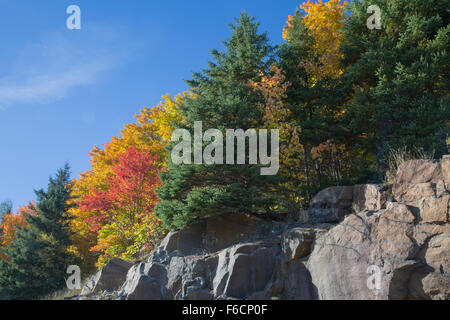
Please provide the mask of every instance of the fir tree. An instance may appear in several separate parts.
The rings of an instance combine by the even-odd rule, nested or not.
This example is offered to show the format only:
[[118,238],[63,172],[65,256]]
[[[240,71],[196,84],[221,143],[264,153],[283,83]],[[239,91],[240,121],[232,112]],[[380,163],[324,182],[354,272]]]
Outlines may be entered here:
[[37,201],[35,212],[26,216],[27,227],[17,231],[16,240],[4,252],[9,260],[0,261],[0,299],[35,299],[64,287],[67,267],[75,262],[68,250],[70,243],[68,227],[69,219],[67,212],[70,206],[67,202],[71,199],[70,190],[70,174],[68,164],[63,169],[59,170],[55,178],[50,178],[47,191],[41,190],[36,191]]
[[[6,215],[11,213],[12,211],[13,205],[12,201],[8,200],[0,202],[0,225],[3,219]],[[1,233],[1,229],[0,231]]]
[[[233,33],[229,41],[224,42],[225,49],[222,53],[216,50],[211,51],[215,62],[209,62],[209,68],[201,73],[195,73],[192,80],[188,82],[194,94],[193,98],[188,98],[181,108],[185,119],[185,127],[193,134],[194,121],[202,121],[204,129],[218,129],[225,134],[225,129],[242,129],[259,128],[262,124],[262,111],[258,106],[264,97],[253,89],[249,83],[261,80],[261,74],[267,72],[272,60],[274,48],[269,45],[266,35],[258,33],[258,24],[249,16],[242,14],[235,25],[230,25]],[[220,214],[244,213],[255,214],[266,213],[275,202],[276,196],[270,192],[271,181],[275,177],[261,176],[259,165],[174,165],[170,160],[167,172],[161,174],[163,184],[158,193],[160,200],[156,208],[156,214],[169,229],[180,229],[203,218]]]

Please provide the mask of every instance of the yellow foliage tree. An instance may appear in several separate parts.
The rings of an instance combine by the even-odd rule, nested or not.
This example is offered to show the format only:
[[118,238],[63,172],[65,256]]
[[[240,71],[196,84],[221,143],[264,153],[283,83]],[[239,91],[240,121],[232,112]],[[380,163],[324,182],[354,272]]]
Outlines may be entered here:
[[[312,41],[309,58],[303,62],[303,65],[312,78],[312,86],[317,81],[326,78],[338,78],[343,72],[340,67],[340,61],[343,56],[339,49],[343,39],[343,35],[340,30],[343,28],[345,19],[344,8],[348,3],[347,1],[337,0],[331,0],[324,2],[320,0],[316,2],[309,0],[299,6],[305,13],[302,20],[307,29]],[[289,15],[287,23],[283,30],[283,38],[290,42],[290,31],[292,30],[295,16]]]
[[264,97],[264,103],[260,105],[263,112],[264,129],[280,129],[280,147],[279,151],[280,157],[280,167],[279,174],[284,178],[280,187],[288,193],[289,202],[287,210],[291,212],[296,211],[301,204],[301,196],[298,194],[297,181],[303,178],[302,160],[302,155],[304,152],[303,147],[299,140],[299,136],[301,129],[291,117],[291,111],[283,104],[286,97],[286,90],[291,84],[286,81],[285,77],[279,67],[275,64],[271,66],[269,74],[265,74],[261,73],[261,81],[251,83],[252,87],[256,90],[260,91]]

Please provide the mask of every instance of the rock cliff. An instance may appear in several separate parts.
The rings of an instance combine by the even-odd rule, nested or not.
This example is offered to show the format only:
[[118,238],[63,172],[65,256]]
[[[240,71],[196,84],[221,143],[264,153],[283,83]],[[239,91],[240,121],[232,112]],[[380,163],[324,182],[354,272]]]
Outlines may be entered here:
[[334,187],[323,190],[313,198],[310,209],[303,212],[296,222],[277,222],[244,215],[234,215],[212,218],[181,231],[170,232],[147,261],[135,264],[115,259],[87,282],[79,299],[181,299],[188,300],[239,299],[259,300],[264,299],[396,299],[450,299],[450,232],[449,215],[450,183],[450,156],[446,156],[440,161],[412,160],[401,165],[394,183],[381,185],[360,185],[349,187]]

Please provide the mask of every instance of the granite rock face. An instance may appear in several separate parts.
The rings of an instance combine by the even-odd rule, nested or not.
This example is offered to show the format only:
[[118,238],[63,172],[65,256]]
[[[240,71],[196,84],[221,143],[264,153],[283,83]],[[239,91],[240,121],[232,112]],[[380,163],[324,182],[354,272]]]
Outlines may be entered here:
[[[441,162],[420,160],[409,161],[400,166],[390,195],[389,188],[370,186],[369,199],[370,206],[353,205],[354,209],[361,209],[349,215],[316,243],[308,261],[308,268],[311,272],[312,281],[318,289],[319,299],[450,299],[450,257],[449,190],[445,181],[449,181],[448,158],[444,158]],[[381,188],[389,192],[381,195],[377,192]]]
[[353,197],[354,187],[344,186],[339,186],[335,187],[330,187],[323,190],[313,197],[310,204],[310,208],[307,212],[303,222],[316,224],[319,223],[335,223],[343,220],[344,217],[351,212],[353,201]]
[[[92,295],[99,290],[115,290],[118,282],[122,283],[120,290],[116,292],[114,299],[167,299],[196,300],[231,299],[263,300],[273,298],[310,300],[325,299],[364,299],[375,300],[398,299],[450,299],[450,239],[449,206],[450,158],[445,156],[442,161],[415,160],[406,162],[400,167],[394,185],[359,185],[351,187],[335,187],[326,189],[315,196],[308,211],[296,222],[282,223],[245,215],[234,215],[212,218],[181,231],[170,232],[148,260],[132,266],[127,263],[117,277],[117,282],[109,281],[107,275],[117,274],[107,266],[89,282],[83,292]],[[123,269],[129,270],[125,275]]]
[[118,288],[122,285],[126,278],[128,271],[133,266],[132,262],[114,258],[104,267],[90,278],[86,283],[82,290],[81,296],[86,296],[98,293],[105,290],[114,290]]

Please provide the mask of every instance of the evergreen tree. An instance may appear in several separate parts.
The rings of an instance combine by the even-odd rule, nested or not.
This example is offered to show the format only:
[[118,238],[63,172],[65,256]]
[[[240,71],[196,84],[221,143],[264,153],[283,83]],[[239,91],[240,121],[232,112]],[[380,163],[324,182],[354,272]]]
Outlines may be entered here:
[[36,191],[37,201],[35,212],[26,216],[27,227],[17,231],[16,240],[3,252],[9,259],[0,263],[0,299],[35,299],[64,287],[67,267],[75,262],[68,250],[70,244],[68,227],[69,219],[67,212],[70,206],[67,202],[71,199],[70,190],[70,174],[68,164],[63,169],[59,170],[55,178],[50,178],[47,191],[41,190]]
[[[262,124],[262,112],[258,105],[262,102],[263,96],[251,88],[251,82],[260,81],[261,75],[267,72],[272,60],[274,48],[269,45],[266,34],[258,34],[258,24],[249,16],[242,14],[235,25],[230,25],[233,33],[229,41],[224,42],[225,51],[221,52],[213,49],[212,54],[215,62],[209,62],[209,68],[201,73],[195,73],[192,80],[188,82],[194,94],[192,98],[187,98],[181,107],[185,120],[184,125],[178,127],[187,129],[193,134],[194,121],[202,121],[204,129],[219,129],[225,136],[225,129],[244,129],[259,128]],[[158,193],[160,200],[156,207],[157,215],[169,229],[180,229],[199,220],[213,215],[239,213],[259,214],[269,212],[277,197],[271,193],[271,182],[277,177],[260,175],[260,167],[256,165],[237,165],[216,164],[210,165],[174,165],[170,160],[167,172],[160,174],[163,184]],[[226,147],[222,153],[226,158]],[[173,146],[169,147],[169,153]]]
[[[442,0],[431,1],[409,0],[363,0],[352,2],[348,9],[351,14],[344,29],[344,43],[342,47],[345,58],[345,71],[343,80],[345,91],[351,93],[346,108],[347,125],[355,137],[359,137],[359,146],[366,157],[376,158],[381,170],[384,167],[390,148],[422,149],[428,153],[434,152],[437,158],[446,152],[445,140],[449,133],[450,105],[449,61],[450,33],[448,1]],[[378,5],[381,10],[381,28],[369,30],[367,26],[367,8],[371,5]]]
[[4,232],[2,226],[3,219],[4,219],[6,215],[10,214],[12,211],[13,204],[12,203],[10,200],[7,200],[0,203],[0,239],[4,238],[3,237]]
[[[12,201],[8,200],[1,202],[0,203],[0,225],[3,219],[6,215],[11,213],[12,211],[13,205]],[[0,231],[1,233],[1,229]]]

